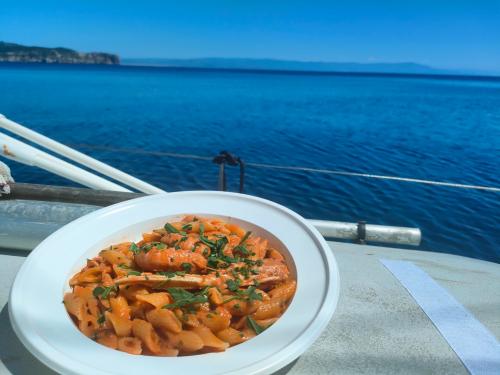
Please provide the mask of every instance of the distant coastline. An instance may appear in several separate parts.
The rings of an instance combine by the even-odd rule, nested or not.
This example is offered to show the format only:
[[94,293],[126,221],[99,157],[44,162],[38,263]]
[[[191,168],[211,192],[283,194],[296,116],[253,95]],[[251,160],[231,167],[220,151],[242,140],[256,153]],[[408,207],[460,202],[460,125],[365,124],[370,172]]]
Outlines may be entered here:
[[51,63],[53,64],[39,63],[5,62],[0,61],[0,68],[4,67],[9,68],[15,67],[33,69],[93,69],[108,69],[158,71],[185,72],[210,72],[252,74],[275,75],[288,75],[339,76],[368,77],[376,77],[420,79],[460,80],[491,81],[500,81],[500,75],[490,74],[468,73],[464,73],[452,71],[445,73],[408,73],[376,72],[350,72],[328,71],[287,70],[265,69],[208,68],[182,67],[155,65],[147,65],[122,63],[118,65],[92,64],[67,64]]
[[389,63],[326,62],[266,59],[236,58],[207,58],[185,59],[153,58],[124,58],[122,62],[125,65],[151,66],[160,67],[183,68],[243,70],[284,71],[304,72],[345,73],[385,73],[408,74],[455,74],[456,72],[442,69],[438,69],[425,65],[411,62]]
[[120,64],[119,56],[113,54],[97,52],[85,53],[78,52],[74,50],[66,48],[52,48],[28,46],[12,43],[0,42],[0,62],[33,63],[43,63],[50,64],[54,63],[65,64],[95,64],[116,65]]
[[333,74],[376,75],[428,76],[443,77],[449,76],[486,77],[496,78],[500,76],[497,72],[492,72],[434,68],[427,65],[411,62],[387,63],[328,62],[245,58],[198,58],[188,59],[166,58],[121,58],[115,54],[99,52],[82,53],[72,49],[59,47],[55,48],[28,46],[0,41],[0,63],[54,64],[113,65],[172,69],[191,70],[209,70],[290,74]]

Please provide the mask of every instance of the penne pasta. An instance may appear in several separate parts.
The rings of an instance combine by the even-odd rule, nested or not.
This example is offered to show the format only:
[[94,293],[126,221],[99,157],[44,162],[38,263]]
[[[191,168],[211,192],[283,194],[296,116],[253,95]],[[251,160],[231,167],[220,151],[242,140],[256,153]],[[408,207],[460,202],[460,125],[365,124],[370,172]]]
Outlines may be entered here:
[[216,333],[216,334],[218,338],[232,346],[239,344],[245,341],[245,338],[243,333],[231,327],[228,327]]
[[138,355],[142,353],[142,344],[140,340],[138,338],[134,337],[122,337],[117,339],[117,349],[124,352],[131,354]]
[[146,302],[152,305],[157,308],[159,308],[170,303],[171,301],[170,297],[169,296],[166,292],[161,292],[157,293],[141,294],[136,295],[136,299],[140,301]]
[[106,311],[105,314],[105,319],[110,323],[114,330],[117,336],[122,337],[130,336],[132,329],[132,322],[131,320],[113,313]]
[[111,311],[118,316],[128,319],[130,319],[130,308],[126,298],[120,295],[118,297],[112,298],[109,299]]
[[73,290],[64,295],[63,304],[78,329],[86,336],[105,346],[133,355],[180,356],[222,351],[251,339],[276,323],[288,306],[296,291],[296,281],[292,279],[284,257],[277,249],[270,247],[267,239],[257,236],[233,223],[227,223],[218,218],[206,218],[195,215],[188,215],[179,221],[166,223],[164,227],[142,234],[142,239],[136,243],[126,242],[111,245],[92,259],[88,259],[85,266],[68,281]]
[[193,332],[199,336],[203,342],[203,346],[213,351],[223,351],[229,347],[229,343],[223,341],[216,336],[214,334],[209,328],[203,325],[193,328]]
[[152,324],[144,320],[140,319],[134,319],[132,322],[132,330],[135,337],[139,338],[142,342],[143,346],[147,348],[151,352],[156,354],[160,352],[160,339],[157,333],[153,328]]
[[185,330],[178,333],[167,333],[170,343],[184,354],[187,354],[195,352],[203,348],[204,346],[204,342],[199,335],[192,331],[187,331]]
[[152,323],[154,327],[165,329],[173,333],[180,333],[182,330],[182,323],[177,317],[171,310],[158,308],[150,311],[146,313],[147,320]]

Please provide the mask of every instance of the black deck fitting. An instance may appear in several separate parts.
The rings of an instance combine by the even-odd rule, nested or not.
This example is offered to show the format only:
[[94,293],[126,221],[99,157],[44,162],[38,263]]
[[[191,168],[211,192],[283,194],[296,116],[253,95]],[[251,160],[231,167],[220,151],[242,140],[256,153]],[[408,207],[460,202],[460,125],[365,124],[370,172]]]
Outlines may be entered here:
[[359,244],[365,244],[366,242],[366,221],[358,221],[357,224],[357,238],[355,242]]
[[240,172],[239,181],[239,192],[243,194],[244,188],[244,181],[245,165],[242,159],[233,155],[226,151],[221,151],[218,155],[213,158],[213,163],[218,164],[219,168],[218,189],[221,191],[227,191],[227,186],[225,168],[226,164],[230,166],[235,166],[239,165]]

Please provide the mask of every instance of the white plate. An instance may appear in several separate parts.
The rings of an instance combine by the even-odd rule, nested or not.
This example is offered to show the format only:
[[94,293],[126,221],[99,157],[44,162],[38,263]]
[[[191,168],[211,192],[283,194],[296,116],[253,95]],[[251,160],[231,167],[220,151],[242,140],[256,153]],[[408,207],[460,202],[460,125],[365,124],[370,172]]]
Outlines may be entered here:
[[[266,200],[241,194],[202,191],[161,194],[123,202],[91,213],[65,226],[43,241],[29,256],[19,271],[12,288],[9,303],[10,318],[15,332],[26,347],[41,361],[56,371],[67,374],[238,374],[268,374],[286,365],[302,354],[319,336],[333,315],[339,297],[339,279],[336,261],[326,242],[316,230],[300,216],[287,208]],[[75,327],[61,302],[70,277],[85,264],[85,260],[96,255],[99,250],[110,244],[127,240],[138,240],[143,232],[162,226],[167,218],[178,216],[187,213],[214,215],[238,222],[243,221],[254,224],[251,229],[269,232],[278,246],[285,246],[288,256],[293,257],[297,279],[297,291],[287,311],[274,325],[260,335],[225,352],[182,357],[135,356],[107,348],[87,338]]]

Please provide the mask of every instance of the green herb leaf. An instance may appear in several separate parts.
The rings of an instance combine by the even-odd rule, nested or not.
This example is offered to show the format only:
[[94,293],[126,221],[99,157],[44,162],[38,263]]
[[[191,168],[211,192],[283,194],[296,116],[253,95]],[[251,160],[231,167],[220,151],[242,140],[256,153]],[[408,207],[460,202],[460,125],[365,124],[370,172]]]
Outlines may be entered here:
[[99,286],[95,288],[94,288],[93,292],[93,296],[97,298],[98,297],[104,292],[105,288],[100,286]]
[[240,280],[236,280],[230,279],[226,281],[226,284],[229,290],[233,292],[237,292],[239,290],[240,282],[241,284]]
[[183,230],[188,231],[192,230],[192,224],[189,223],[182,226],[182,228]]
[[200,241],[202,242],[211,248],[214,248],[216,245],[216,243],[210,240],[201,234],[200,235]]
[[99,286],[95,288],[94,287],[93,293],[94,297],[98,298],[99,297],[103,298],[101,299],[106,299],[108,298],[110,293],[112,292],[116,292],[117,290],[117,286],[115,285],[107,287],[105,287]]
[[[226,283],[229,290],[234,292],[235,295],[223,301],[224,304],[233,300],[241,300],[251,302],[255,300],[263,301],[262,293],[258,293],[255,286],[251,286],[244,290],[239,289],[239,279],[236,284],[232,284],[230,279]],[[235,286],[238,285],[238,287]]]
[[140,247],[140,251],[146,252],[146,254],[149,250],[150,251],[153,246],[153,244],[144,244],[144,245]]
[[104,314],[100,314],[97,320],[97,322],[100,326],[101,325],[105,322],[105,316]]
[[255,332],[258,335],[263,332],[266,328],[263,327],[257,324],[257,322],[249,316],[246,317],[248,318],[246,318],[248,326],[250,326]]
[[192,265],[189,263],[183,263],[182,262],[181,267],[186,273],[190,273],[192,268]]
[[254,286],[250,286],[245,290],[244,294],[246,294],[248,301],[250,301],[257,300],[262,301],[263,299],[262,293],[260,293],[256,292],[256,287]]
[[133,242],[130,246],[130,250],[135,254],[137,254],[142,250],[134,243]]
[[167,291],[171,296],[174,300],[174,303],[168,304],[163,306],[163,308],[169,308],[169,309],[182,307],[188,305],[199,303],[204,303],[208,301],[208,298],[206,294],[206,289],[197,294],[192,293],[185,290],[181,288],[167,288]]
[[166,223],[164,226],[165,230],[170,233],[179,233],[179,231],[173,226],[169,223]]
[[243,245],[246,240],[248,239],[252,232],[251,231],[247,231],[241,240],[239,244],[239,245]]
[[228,243],[228,241],[227,237],[223,237],[216,241],[215,245],[215,249],[214,249],[217,255],[222,256],[224,255],[223,251],[225,247]]
[[172,271],[162,271],[160,272],[156,272],[157,276],[158,275],[166,276],[168,278],[172,278],[176,276],[182,276],[186,275],[186,272],[180,271],[170,272]]
[[242,255],[243,256],[249,256],[250,254],[249,250],[243,245],[237,245],[234,249],[234,251]]

